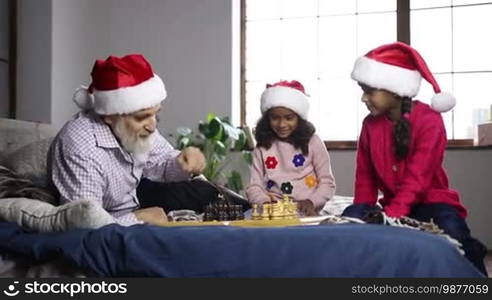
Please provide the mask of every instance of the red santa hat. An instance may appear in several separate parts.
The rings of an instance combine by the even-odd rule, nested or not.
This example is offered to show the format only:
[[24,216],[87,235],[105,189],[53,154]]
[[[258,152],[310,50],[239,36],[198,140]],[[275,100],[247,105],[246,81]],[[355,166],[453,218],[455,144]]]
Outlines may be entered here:
[[453,95],[447,93],[443,93],[424,60],[416,50],[406,44],[399,42],[383,45],[370,51],[365,55],[356,60],[351,76],[355,80],[366,85],[374,88],[387,90],[403,97],[408,97],[412,98],[418,94],[422,77],[431,84],[435,93],[431,101],[432,108],[440,112],[446,112],[450,110],[455,106],[456,100]]
[[309,108],[309,98],[305,91],[304,86],[299,81],[294,80],[290,81],[282,81],[272,84],[267,84],[265,89],[261,96],[261,112],[264,113],[274,107],[284,107],[292,110],[304,119],[307,119]]
[[104,60],[97,60],[91,72],[92,82],[89,87],[82,86],[74,92],[73,101],[82,109],[92,109],[97,113],[102,115],[121,114],[125,114],[148,108],[157,105],[165,99],[167,94],[163,81],[154,73],[150,64],[141,54],[132,54],[122,57],[117,57],[111,56]]

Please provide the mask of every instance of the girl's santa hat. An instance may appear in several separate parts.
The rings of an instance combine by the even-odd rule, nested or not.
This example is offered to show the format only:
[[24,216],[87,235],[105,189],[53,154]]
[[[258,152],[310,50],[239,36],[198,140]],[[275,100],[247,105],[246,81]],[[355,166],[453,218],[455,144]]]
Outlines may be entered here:
[[274,107],[284,107],[292,110],[304,119],[307,119],[309,108],[309,98],[305,91],[304,86],[299,82],[295,80],[290,81],[282,81],[272,84],[267,84],[265,89],[261,96],[261,110],[262,114]]
[[126,114],[157,105],[165,99],[167,94],[163,81],[157,75],[153,73],[150,63],[140,54],[132,54],[120,58],[112,56],[108,57],[105,61],[101,60],[96,61],[91,73],[92,81],[89,87],[82,86],[74,92],[73,100],[80,108],[85,110],[92,109],[97,113],[101,115]]
[[370,51],[365,55],[356,60],[351,76],[355,80],[373,88],[386,90],[394,93],[400,96],[414,98],[418,93],[422,77],[431,84],[435,93],[431,101],[433,109],[440,112],[446,112],[450,110],[455,106],[456,100],[453,95],[447,93],[443,93],[424,60],[416,50],[406,44],[399,42],[384,45]]

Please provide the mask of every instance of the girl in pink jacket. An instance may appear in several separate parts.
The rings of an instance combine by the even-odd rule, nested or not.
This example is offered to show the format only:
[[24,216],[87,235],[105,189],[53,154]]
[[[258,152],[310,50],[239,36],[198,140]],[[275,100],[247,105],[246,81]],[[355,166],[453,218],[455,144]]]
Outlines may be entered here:
[[[445,128],[440,112],[446,112],[454,107],[455,99],[451,94],[441,93],[439,86],[423,59],[416,50],[403,43],[399,42],[378,47],[357,59],[351,76],[363,90],[362,101],[371,113],[364,119],[357,149],[354,204],[346,209],[342,215],[359,218],[363,218],[378,203],[378,191],[382,192],[383,196],[379,203],[388,217],[393,218],[408,216],[421,221],[433,221],[450,236],[461,242],[467,258],[482,272],[486,273],[483,260],[487,250],[480,242],[470,236],[470,231],[465,221],[467,211],[461,203],[457,192],[449,188],[448,179],[442,164],[447,141]],[[422,77],[432,85],[435,93],[431,106],[411,99],[418,93]]]
[[329,154],[323,142],[315,133],[315,128],[307,119],[309,100],[301,83],[297,81],[281,81],[272,85],[268,85],[261,97],[261,110],[263,115],[257,124],[255,131],[257,145],[253,153],[253,162],[250,172],[250,183],[246,191],[249,201],[254,204],[261,204],[281,199],[282,195],[288,194],[297,203],[300,213],[304,215],[315,215],[335,193],[335,181],[332,173]]

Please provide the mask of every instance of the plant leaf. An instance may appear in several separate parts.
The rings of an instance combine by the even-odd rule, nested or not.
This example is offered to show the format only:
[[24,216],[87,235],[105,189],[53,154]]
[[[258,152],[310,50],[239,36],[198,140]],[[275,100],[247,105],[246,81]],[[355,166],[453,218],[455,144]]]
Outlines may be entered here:
[[181,150],[189,146],[190,146],[191,141],[189,137],[185,136],[183,136],[183,137],[179,139],[178,144],[178,149]]
[[217,154],[221,156],[219,157],[225,157],[226,153],[227,155],[227,149],[223,142],[217,140],[214,144],[214,149]]
[[227,124],[231,125],[231,124],[229,116],[225,116],[221,118],[220,118],[223,123],[227,123]]
[[236,171],[232,171],[230,175],[227,179],[227,186],[234,191],[238,193],[243,189],[242,177],[240,173]]
[[224,131],[228,133],[226,134],[233,140],[237,140],[239,139],[239,135],[241,131],[240,129],[236,128],[231,125],[227,123],[222,123],[224,128]]
[[184,127],[180,127],[176,129],[178,130],[177,131],[178,135],[183,136],[187,136],[191,134],[192,134],[192,130],[190,128]]
[[237,141],[235,141],[233,151],[240,151],[244,149],[246,144],[246,137],[245,133],[241,130],[239,134],[239,137]]
[[207,123],[200,122],[199,127],[198,125],[199,132],[207,138],[210,136],[211,136],[210,131],[209,124]]
[[223,124],[222,123],[219,118],[215,117],[209,122],[209,135],[205,135],[209,138],[211,138],[215,140],[221,140],[224,128]]
[[208,113],[207,116],[207,123],[210,123],[212,119],[216,118],[216,115],[213,113]]
[[252,165],[253,158],[252,157],[252,152],[247,150],[245,150],[241,153],[243,153],[243,157],[246,162],[250,165]]

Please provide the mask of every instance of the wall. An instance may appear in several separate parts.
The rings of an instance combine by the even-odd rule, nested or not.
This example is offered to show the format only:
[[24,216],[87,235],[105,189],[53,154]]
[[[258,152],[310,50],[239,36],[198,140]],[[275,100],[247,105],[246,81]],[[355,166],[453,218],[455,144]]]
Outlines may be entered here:
[[164,80],[168,93],[163,109],[160,130],[169,133],[174,133],[178,126],[196,127],[199,120],[205,119],[208,112],[214,112],[220,115],[231,115],[231,69],[232,62],[231,35],[231,0],[172,0],[162,1],[148,0],[142,1],[124,0],[110,8],[109,27],[110,37],[109,52],[119,54],[137,52],[143,53],[153,64],[154,69]]
[[460,192],[463,203],[469,212],[468,221],[473,234],[483,242],[492,250],[492,180],[492,149],[484,149],[482,150],[448,150],[445,162],[451,186]]
[[9,99],[8,86],[9,82],[8,73],[9,67],[8,62],[1,60],[8,60],[9,52],[9,39],[8,32],[9,28],[8,19],[8,0],[0,0],[0,117],[8,117],[9,113]]
[[[129,53],[142,53],[151,61],[155,72],[163,78],[168,91],[168,97],[162,112],[160,130],[166,133],[175,133],[176,128],[181,126],[194,127],[210,112],[230,116],[232,112],[233,82],[232,30],[240,28],[232,25],[232,0],[168,0],[164,1],[156,0],[133,1],[129,0],[80,0],[76,1],[58,0],[37,1],[33,0],[20,0],[19,90],[19,118],[25,120],[44,121],[60,128],[77,110],[71,99],[74,90],[81,84],[90,83],[89,74],[95,59],[103,59],[110,55],[123,55]],[[235,87],[235,99],[239,101],[239,91]]]
[[104,57],[108,54],[109,38],[109,9],[110,1],[84,0],[71,1],[63,0],[53,0],[52,18],[53,31],[52,38],[52,97],[51,122],[55,128],[60,128],[78,109],[72,100],[73,93],[81,84],[90,85],[90,73],[95,59]]
[[17,118],[23,120],[51,123],[52,93],[52,21],[51,0],[44,1],[32,0],[18,0],[18,26],[17,81]]

